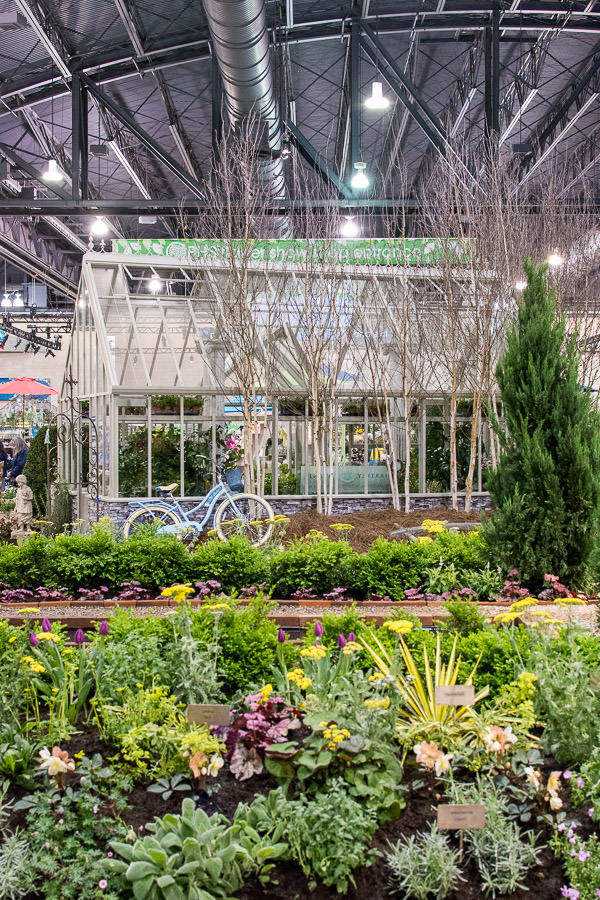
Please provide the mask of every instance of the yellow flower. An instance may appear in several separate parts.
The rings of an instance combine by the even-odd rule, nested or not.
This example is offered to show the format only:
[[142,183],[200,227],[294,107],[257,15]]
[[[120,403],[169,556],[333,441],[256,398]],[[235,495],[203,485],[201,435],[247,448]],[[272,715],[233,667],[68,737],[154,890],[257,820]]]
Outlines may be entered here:
[[429,531],[430,534],[435,534],[440,533],[446,530],[444,526],[447,524],[447,520],[435,520],[427,519],[422,522],[421,527],[422,530]]
[[354,530],[354,526],[348,523],[334,523],[329,526],[332,530],[339,531],[347,531]]
[[362,650],[362,646],[355,641],[348,641],[342,649],[342,653],[345,655],[351,655]]
[[314,646],[303,648],[300,652],[300,656],[306,657],[317,660],[325,658],[327,656],[327,652],[326,648],[322,645],[312,645]]
[[384,678],[383,674],[379,672],[377,672],[368,677],[370,682],[371,681],[375,681],[380,680]]
[[12,643],[17,640],[18,635],[13,635],[8,639],[8,643]]
[[83,750],[80,751],[74,754],[74,758],[78,760],[81,760],[85,754],[85,751]]
[[49,632],[41,632],[36,635],[39,640],[44,640],[54,642],[54,643],[59,642],[60,639],[59,636]]
[[558,605],[586,605],[586,601],[582,600],[581,598],[575,597],[565,597],[563,598],[556,598],[553,602]]
[[423,543],[433,542],[433,538],[432,538],[428,536],[420,536],[417,538],[418,542]]
[[383,623],[383,626],[398,634],[406,634],[413,630],[414,624],[413,622],[406,620],[388,620]]
[[318,728],[325,728],[327,727],[329,723],[325,721],[323,721],[318,724]]
[[531,615],[534,616],[540,617],[551,618],[549,613],[543,610],[536,610],[531,612]]
[[26,663],[30,664],[36,661],[31,657],[29,656],[25,656],[20,659],[21,664],[22,663]]
[[70,654],[76,651],[74,649],[73,647],[68,647],[63,649],[63,654]]
[[263,686],[260,692],[261,698],[259,702],[263,703],[267,701],[273,690],[272,684],[267,684]]
[[206,603],[201,607],[206,610],[213,611],[223,609],[231,609],[230,605],[226,603],[216,603],[212,604]]
[[531,597],[525,597],[511,604],[511,609],[519,609],[535,605],[539,603],[538,599]]
[[370,709],[388,709],[390,705],[390,700],[389,696],[384,698],[369,700],[365,700],[364,703],[365,706]]
[[[288,673],[288,680],[297,685],[301,690],[305,690],[312,685],[311,679],[306,676],[304,670],[298,668],[289,672]],[[326,723],[321,723],[320,728],[322,724],[328,724]]]
[[194,593],[194,589],[187,584],[177,584],[165,589],[161,592],[161,596],[167,598],[171,597],[174,598],[176,603],[180,603],[189,595]]
[[33,607],[27,607],[17,610],[17,615],[28,614],[39,614],[40,612],[41,611],[37,608]]
[[515,621],[519,617],[518,613],[505,612],[499,614],[494,617],[494,622],[505,623],[510,623]]

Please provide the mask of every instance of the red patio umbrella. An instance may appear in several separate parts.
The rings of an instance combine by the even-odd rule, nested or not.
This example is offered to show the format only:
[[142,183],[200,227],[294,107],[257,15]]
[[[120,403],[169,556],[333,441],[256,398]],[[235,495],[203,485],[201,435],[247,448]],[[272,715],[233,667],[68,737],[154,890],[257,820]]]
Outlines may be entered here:
[[22,377],[5,382],[0,382],[0,394],[18,394],[23,396],[27,395],[42,396],[59,395],[57,390],[32,378]]
[[[19,394],[24,398],[25,395],[32,396],[45,396],[58,395],[59,391],[32,378],[26,377],[21,377],[5,382],[0,382],[0,395],[12,395]],[[25,406],[23,401],[23,428],[25,421]]]

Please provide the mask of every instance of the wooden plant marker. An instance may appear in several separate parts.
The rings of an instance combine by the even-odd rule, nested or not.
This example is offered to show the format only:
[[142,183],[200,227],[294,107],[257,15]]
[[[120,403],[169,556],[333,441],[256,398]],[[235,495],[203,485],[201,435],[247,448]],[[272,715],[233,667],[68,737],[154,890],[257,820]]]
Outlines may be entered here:
[[435,685],[435,702],[437,706],[450,706],[454,707],[454,724],[456,721],[456,706],[469,706],[473,704],[475,696],[475,690],[473,684],[466,684],[462,685]]
[[438,806],[437,813],[437,825],[440,830],[459,830],[459,858],[462,862],[464,829],[483,829],[485,825],[485,806],[472,804],[448,804]]
[[212,727],[221,726],[228,726],[230,723],[230,705],[206,704],[190,704],[187,708],[187,719],[189,723],[200,724],[206,724]]

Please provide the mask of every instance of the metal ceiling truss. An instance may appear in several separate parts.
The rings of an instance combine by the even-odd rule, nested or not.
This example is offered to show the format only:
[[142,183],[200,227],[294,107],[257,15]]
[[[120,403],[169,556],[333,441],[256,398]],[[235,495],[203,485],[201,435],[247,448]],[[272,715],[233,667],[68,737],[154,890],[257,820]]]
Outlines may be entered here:
[[56,24],[42,0],[14,0],[17,6],[26,18],[39,40],[43,45],[62,76],[67,79],[70,75],[71,69],[66,60],[71,56],[71,52],[61,31]]
[[551,43],[560,33],[558,29],[553,29],[542,33],[528,51],[525,59],[502,97],[500,105],[500,123],[501,129],[499,142],[500,146],[510,137],[527,109],[538,93],[538,86],[544,65]]
[[581,180],[590,170],[597,166],[600,171],[600,126],[591,133],[575,150],[571,155],[570,153],[567,161],[568,166],[567,177],[568,180],[560,196],[565,197]]
[[469,191],[477,187],[477,181],[450,143],[444,126],[417,90],[411,80],[407,77],[367,23],[362,21],[361,46],[368,57],[379,70],[389,85],[406,107],[433,146],[437,149],[441,156]]
[[[168,44],[146,51],[143,57],[124,55],[121,47],[93,53],[79,62],[79,67],[99,85],[204,59],[210,58],[208,29],[205,34],[198,34],[186,43]],[[445,39],[455,43],[457,33],[464,33],[469,41],[478,37],[489,23],[492,5],[488,4],[475,11],[419,11],[415,24],[415,12],[367,16],[363,21],[372,22],[376,26],[378,34],[413,33],[430,33],[422,39],[439,42]],[[502,42],[512,39],[521,42],[523,33],[542,32],[559,28],[565,33],[600,34],[600,13],[575,11],[557,3],[554,9],[538,10],[527,9],[502,12],[500,21]],[[52,96],[63,96],[68,92],[57,80],[46,77],[34,81],[23,79],[7,88],[0,94],[8,112],[48,100]],[[330,39],[337,41],[350,31],[349,21],[336,17],[312,23],[295,22],[287,32],[287,40],[292,43]],[[52,44],[54,53],[59,54],[62,68],[70,69],[67,60],[70,55]],[[34,0],[15,0],[23,8],[28,7],[30,15],[34,18]],[[43,15],[38,21],[38,28],[42,27]]]
[[[77,295],[77,283],[79,275],[79,265],[73,259],[72,254],[64,253],[49,245],[48,241],[43,239],[32,224],[24,219],[8,218],[0,218],[0,255],[17,266],[22,270],[74,301]],[[0,216],[4,212],[0,206]],[[30,209],[28,215],[32,215]]]
[[288,118],[285,122],[285,126],[295,145],[303,157],[309,164],[315,168],[325,181],[331,183],[339,192],[344,197],[349,200],[353,198],[353,193],[337,175],[330,165],[325,157],[316,150],[312,144],[298,127]]
[[82,73],[80,77],[82,83],[101,105],[106,109],[119,121],[170,171],[186,186],[194,196],[201,198],[204,194],[202,186],[193,175],[188,172],[151,136],[135,120],[116,100],[99,87],[86,75]]
[[[485,43],[482,35],[470,45],[465,63],[452,91],[444,118],[447,124],[449,139],[455,139],[465,118],[468,113],[478,89],[480,68],[485,50]],[[433,167],[438,157],[431,143],[426,149],[414,180],[414,185],[417,190],[428,181]]]
[[538,127],[531,139],[533,150],[525,155],[521,163],[522,183],[528,181],[561,142],[568,135],[579,120],[598,99],[600,95],[600,48],[597,44],[595,54],[585,67],[572,81],[568,89],[562,94],[558,104],[554,105],[549,113]]

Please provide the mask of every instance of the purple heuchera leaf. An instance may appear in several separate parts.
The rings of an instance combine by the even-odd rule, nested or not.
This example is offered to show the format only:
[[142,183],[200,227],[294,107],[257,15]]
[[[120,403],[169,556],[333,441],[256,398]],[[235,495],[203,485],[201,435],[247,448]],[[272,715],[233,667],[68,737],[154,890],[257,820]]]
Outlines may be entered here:
[[109,627],[108,628],[108,623],[105,619],[100,625],[99,630],[99,634],[103,636],[104,636],[108,635]]
[[40,640],[36,635],[34,632],[31,632],[29,636],[29,641],[31,646],[34,647],[39,645],[40,644]]
[[318,621],[317,621],[314,626],[314,631],[315,637],[319,638],[323,636],[324,632],[322,624]]
[[346,639],[344,635],[340,633],[337,638],[337,645],[340,649],[347,645],[345,644],[347,643]]
[[51,623],[49,619],[45,617],[42,621],[41,628],[42,626],[42,631],[47,633],[51,632]]
[[286,640],[286,635],[282,628],[279,628],[278,632],[277,639],[279,643],[284,643]]
[[85,642],[85,635],[82,629],[78,629],[75,633],[74,638],[75,643],[79,645]]

